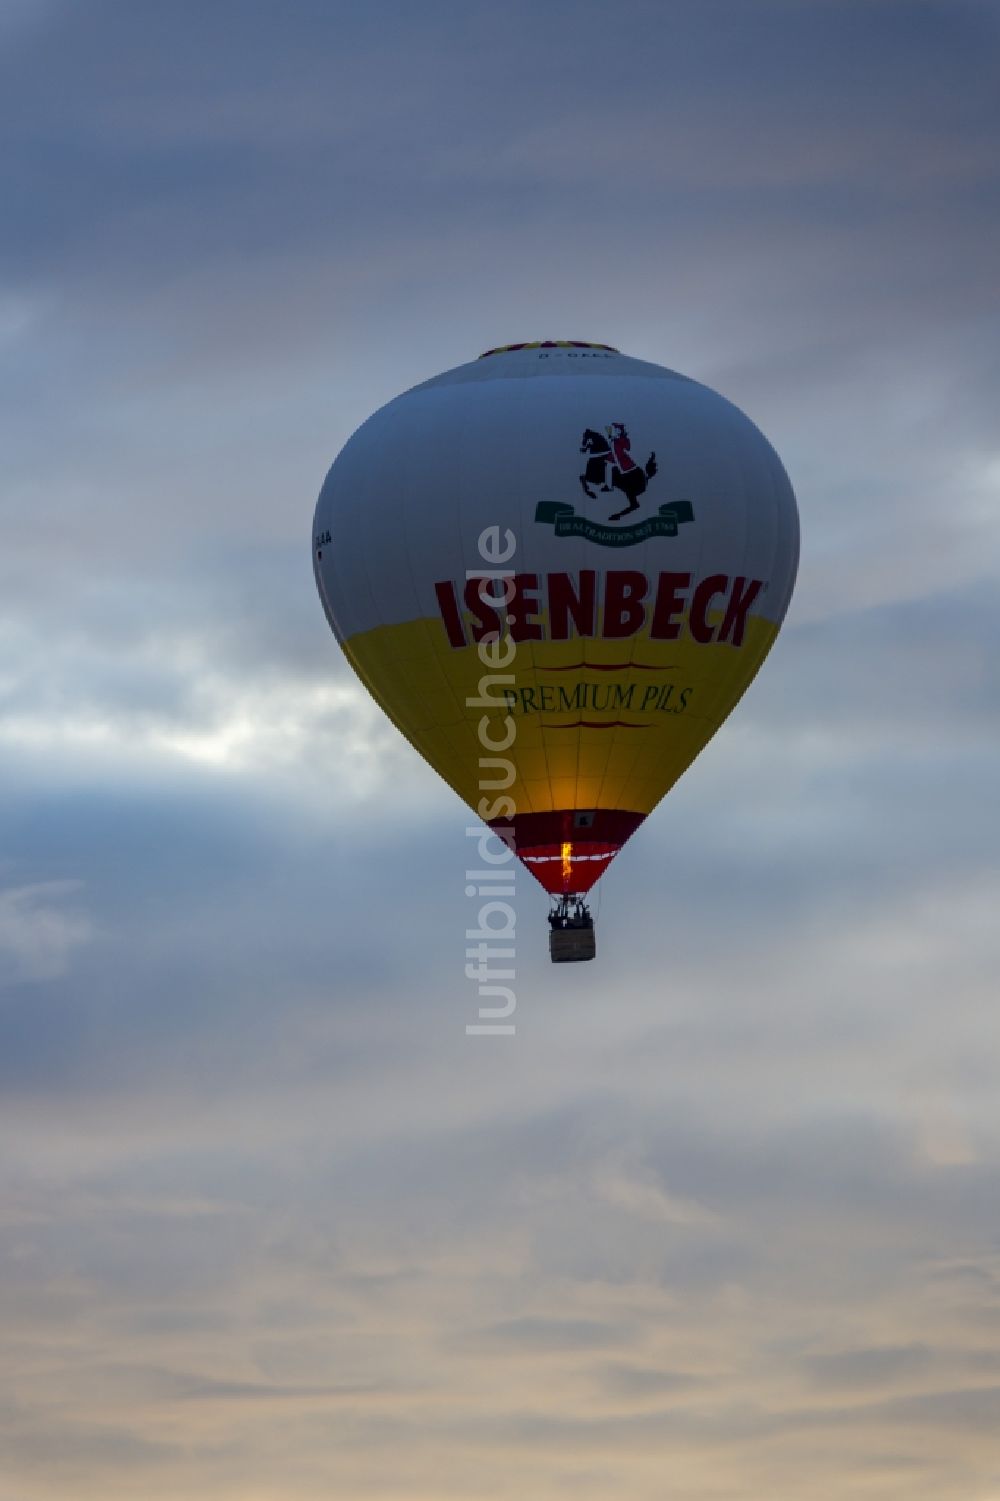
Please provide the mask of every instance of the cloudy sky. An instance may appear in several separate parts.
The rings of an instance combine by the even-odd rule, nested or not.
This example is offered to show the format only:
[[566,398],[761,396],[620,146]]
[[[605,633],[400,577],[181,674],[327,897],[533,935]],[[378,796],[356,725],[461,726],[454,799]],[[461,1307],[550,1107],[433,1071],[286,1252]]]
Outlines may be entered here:
[[[0,505],[0,1501],[275,1501],[840,1500],[845,1495],[995,1501],[1000,1497],[1000,800],[996,799],[1000,616],[1000,9],[988,0],[424,0],[117,0],[0,2]],[[598,963],[554,970],[545,955],[545,896],[522,877],[515,1037],[467,1038],[476,992],[464,977],[465,810],[385,723],[342,663],[314,595],[309,549],[313,503],[331,458],[368,412],[409,385],[500,343],[546,337],[600,340],[707,381],[751,414],[782,454],[800,499],[804,559],[786,630],[750,696],[603,883]]]

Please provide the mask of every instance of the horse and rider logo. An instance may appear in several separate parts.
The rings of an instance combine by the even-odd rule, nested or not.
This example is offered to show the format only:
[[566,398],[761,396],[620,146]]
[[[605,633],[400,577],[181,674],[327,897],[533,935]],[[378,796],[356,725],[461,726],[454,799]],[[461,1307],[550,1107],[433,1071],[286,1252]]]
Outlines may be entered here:
[[639,498],[646,490],[649,481],[657,472],[655,452],[651,452],[644,468],[640,467],[630,455],[631,440],[624,423],[616,422],[605,428],[605,436],[591,428],[585,429],[579,451],[589,455],[584,472],[579,478],[585,493],[590,499],[596,499],[597,495],[591,486],[599,483],[601,492],[610,493],[616,488],[625,495],[628,503],[623,509],[612,514],[608,519],[614,522],[638,508]]
[[[579,450],[588,457],[579,481],[588,499],[597,500],[600,494],[611,494],[617,490],[624,496],[627,504],[607,517],[609,522],[616,522],[639,509],[639,502],[658,470],[655,453],[651,451],[643,467],[631,455],[631,439],[625,423],[614,422],[605,427],[603,434],[594,428],[585,428]],[[695,519],[690,501],[682,500],[660,506],[657,513],[626,527],[607,526],[575,512],[574,507],[562,502],[540,502],[536,507],[535,521],[553,525],[556,536],[581,536],[600,545],[616,547],[632,545],[653,536],[677,537],[678,525]]]

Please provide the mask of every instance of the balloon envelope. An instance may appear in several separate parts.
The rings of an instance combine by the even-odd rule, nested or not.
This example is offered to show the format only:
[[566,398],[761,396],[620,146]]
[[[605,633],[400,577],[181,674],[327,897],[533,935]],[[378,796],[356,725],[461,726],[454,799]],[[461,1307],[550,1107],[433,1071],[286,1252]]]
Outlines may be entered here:
[[329,622],[353,668],[404,735],[482,819],[498,830],[548,892],[585,893],[728,716],[771,649],[790,599],[798,560],[798,516],[791,486],[775,451],[748,418],[714,391],[677,373],[599,345],[546,342],[495,351],[417,386],[379,409],[349,440],[326,477],[315,512],[313,552],[317,584]]

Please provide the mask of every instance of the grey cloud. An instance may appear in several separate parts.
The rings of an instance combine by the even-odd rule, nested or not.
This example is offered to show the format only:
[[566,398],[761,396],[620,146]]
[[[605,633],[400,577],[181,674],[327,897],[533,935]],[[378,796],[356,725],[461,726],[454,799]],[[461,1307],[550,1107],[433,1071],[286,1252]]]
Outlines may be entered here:
[[932,1364],[933,1350],[920,1344],[859,1348],[809,1356],[802,1363],[812,1381],[822,1388],[859,1387],[878,1387],[905,1377],[920,1376]]
[[657,1401],[670,1394],[690,1391],[704,1383],[705,1378],[685,1372],[680,1372],[615,1363],[609,1364],[598,1373],[602,1388],[613,1397],[634,1401]]
[[1000,1411],[1000,1386],[962,1386],[889,1399],[848,1409],[840,1408],[801,1411],[790,1419],[797,1425],[807,1427],[837,1426],[847,1421],[873,1426],[882,1424],[908,1426],[926,1424],[938,1429],[945,1428],[951,1433],[980,1434],[989,1438],[995,1435],[997,1416]]
[[[655,8],[627,6],[622,25],[630,43],[601,60],[602,86],[582,113],[573,80],[592,71],[597,8],[518,10],[501,18],[446,6],[416,19],[397,7],[333,17],[312,10],[276,44],[266,7],[221,8],[154,26],[143,7],[64,18],[59,34],[35,31],[7,91],[29,126],[23,131],[24,273],[40,271],[39,242],[51,247],[49,273],[88,277],[89,298],[112,269],[119,300],[133,285],[240,255],[247,263],[298,248],[285,281],[305,275],[346,315],[332,268],[345,270],[361,293],[374,249],[420,206],[430,207],[460,251],[496,258],[475,231],[487,231],[507,262],[527,199],[550,234],[571,215],[576,253],[594,275],[585,187],[607,173],[638,197],[629,217],[633,238],[665,233],[682,266],[755,234],[762,254],[775,228],[826,218],[827,266],[879,233],[886,194],[914,196],[913,174],[971,193],[970,212],[982,195],[965,164],[990,169],[983,145],[995,116],[986,12],[931,6],[885,8],[879,20],[851,5],[803,13],[780,6],[781,47],[757,15],[733,6]],[[974,258],[981,239],[957,242],[959,216],[933,212],[929,199],[894,278],[880,277],[883,303],[930,245]],[[406,227],[407,256],[433,260],[422,218]],[[402,48],[387,61],[379,44],[382,24],[393,26]],[[20,80],[31,77],[44,66],[47,87],[19,100]],[[198,297],[199,312],[226,302],[226,286]],[[815,264],[823,239],[814,229],[799,250]],[[708,106],[699,79],[707,66],[720,82]],[[843,185],[841,202],[821,193],[831,174]],[[475,79],[461,60],[471,45],[480,57]],[[716,224],[707,248],[692,227]],[[117,46],[112,54],[103,40],[113,17]],[[69,239],[73,269],[54,255]],[[851,257],[876,275],[879,258]],[[228,67],[212,69],[211,60],[224,46]],[[72,159],[58,159],[70,135],[76,138]],[[321,249],[328,273],[308,268]],[[927,68],[927,49],[937,44],[936,67]],[[548,49],[558,49],[559,69],[546,62]],[[516,36],[518,67],[507,63]],[[270,326],[260,352],[275,346]],[[623,232],[603,221],[620,246]]]
[[152,1403],[186,1403],[237,1402],[241,1403],[328,1402],[373,1398],[386,1394],[370,1382],[345,1382],[320,1385],[218,1379],[194,1372],[147,1366],[119,1364],[91,1366],[88,1371],[88,1384],[94,1401],[113,1403],[125,1408]]
[[509,1343],[523,1349],[529,1349],[540,1355],[551,1353],[555,1354],[604,1348],[611,1344],[617,1347],[629,1343],[628,1331],[620,1326],[613,1326],[592,1320],[578,1320],[537,1317],[524,1317],[496,1324],[482,1332],[482,1338],[495,1349]]
[[126,1427],[107,1424],[62,1423],[58,1432],[51,1427],[25,1424],[18,1420],[8,1426],[3,1440],[8,1463],[16,1466],[19,1473],[38,1479],[56,1475],[71,1483],[87,1484],[95,1468],[126,1473],[150,1469],[178,1459],[181,1452],[180,1447],[140,1437]]
[[50,881],[24,886],[0,887],[0,984],[6,978],[4,971],[10,971],[16,980],[30,982],[56,978],[64,972],[74,949],[92,939],[93,932],[85,914],[72,904],[79,890],[77,883]]

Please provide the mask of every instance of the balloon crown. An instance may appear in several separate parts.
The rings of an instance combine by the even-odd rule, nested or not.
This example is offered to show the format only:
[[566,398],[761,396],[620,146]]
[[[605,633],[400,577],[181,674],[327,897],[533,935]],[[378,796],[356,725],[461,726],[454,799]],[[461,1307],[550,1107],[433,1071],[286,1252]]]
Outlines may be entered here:
[[595,349],[617,354],[621,352],[608,344],[584,341],[566,340],[557,341],[545,340],[510,344],[490,349],[479,356],[480,360],[493,355],[529,349],[567,348],[572,349]]

